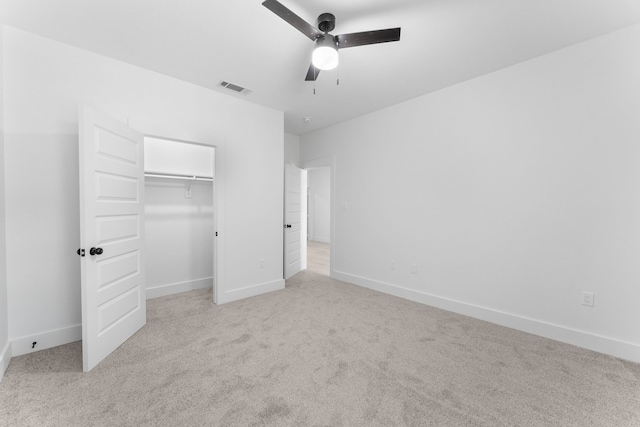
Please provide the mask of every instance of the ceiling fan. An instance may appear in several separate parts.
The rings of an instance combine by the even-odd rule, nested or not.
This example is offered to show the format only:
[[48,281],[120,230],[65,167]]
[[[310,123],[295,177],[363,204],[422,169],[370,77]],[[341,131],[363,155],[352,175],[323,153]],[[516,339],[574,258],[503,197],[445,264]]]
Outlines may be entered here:
[[401,28],[393,28],[337,35],[335,36],[328,33],[335,28],[335,16],[330,13],[324,13],[318,16],[316,27],[308,23],[276,0],[266,0],[262,4],[281,18],[297,29],[310,39],[315,42],[316,46],[313,51],[312,62],[306,76],[305,81],[315,81],[320,71],[334,69],[339,63],[338,49],[379,43],[399,41]]

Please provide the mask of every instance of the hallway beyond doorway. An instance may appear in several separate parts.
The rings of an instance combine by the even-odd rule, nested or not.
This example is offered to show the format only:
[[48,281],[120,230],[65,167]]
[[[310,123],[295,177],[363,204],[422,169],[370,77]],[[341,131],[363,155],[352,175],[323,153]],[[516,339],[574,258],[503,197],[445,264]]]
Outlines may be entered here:
[[309,240],[307,243],[307,270],[320,274],[328,276],[330,275],[330,243],[323,243]]

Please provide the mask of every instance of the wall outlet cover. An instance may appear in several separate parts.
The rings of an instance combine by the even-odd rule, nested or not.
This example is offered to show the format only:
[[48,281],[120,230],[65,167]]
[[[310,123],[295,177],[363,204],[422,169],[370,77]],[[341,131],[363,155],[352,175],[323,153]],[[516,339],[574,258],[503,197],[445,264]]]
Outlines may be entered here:
[[583,306],[593,307],[594,305],[594,294],[590,292],[583,292],[582,295],[582,299],[581,301]]

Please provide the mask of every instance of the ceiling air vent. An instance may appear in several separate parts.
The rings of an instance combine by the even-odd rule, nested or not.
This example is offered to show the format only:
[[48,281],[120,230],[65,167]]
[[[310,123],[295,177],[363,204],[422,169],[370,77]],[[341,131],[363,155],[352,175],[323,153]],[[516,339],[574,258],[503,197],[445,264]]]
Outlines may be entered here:
[[246,95],[253,91],[251,91],[251,90],[225,81],[221,81],[218,86],[241,94]]

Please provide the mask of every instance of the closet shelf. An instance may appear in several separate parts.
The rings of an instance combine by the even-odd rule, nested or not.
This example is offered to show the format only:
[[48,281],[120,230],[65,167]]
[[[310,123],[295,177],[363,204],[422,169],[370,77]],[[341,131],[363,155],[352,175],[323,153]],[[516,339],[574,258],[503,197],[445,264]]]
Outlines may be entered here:
[[181,174],[160,173],[152,172],[144,172],[145,177],[156,178],[164,178],[184,180],[195,181],[213,181],[213,177],[201,176]]

